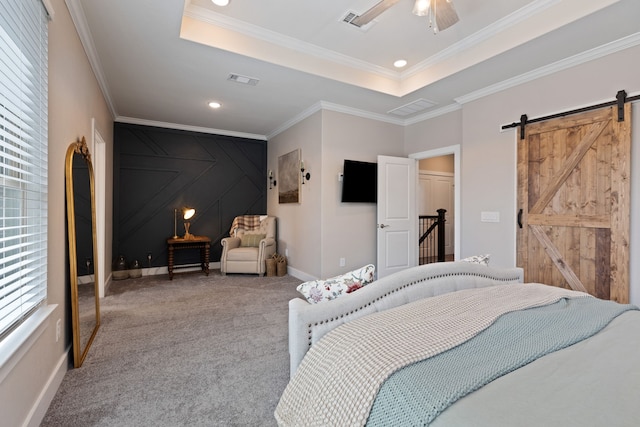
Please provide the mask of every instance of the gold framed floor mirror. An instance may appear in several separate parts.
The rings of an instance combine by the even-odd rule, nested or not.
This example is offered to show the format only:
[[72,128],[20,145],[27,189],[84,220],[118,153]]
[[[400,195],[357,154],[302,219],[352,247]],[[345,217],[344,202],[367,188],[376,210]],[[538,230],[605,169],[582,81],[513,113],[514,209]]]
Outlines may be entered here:
[[94,176],[90,153],[84,137],[70,144],[66,154],[65,167],[67,221],[72,320],[73,350],[74,368],[80,367],[85,359],[100,325],[100,307],[97,281],[99,265],[96,258],[97,251]]

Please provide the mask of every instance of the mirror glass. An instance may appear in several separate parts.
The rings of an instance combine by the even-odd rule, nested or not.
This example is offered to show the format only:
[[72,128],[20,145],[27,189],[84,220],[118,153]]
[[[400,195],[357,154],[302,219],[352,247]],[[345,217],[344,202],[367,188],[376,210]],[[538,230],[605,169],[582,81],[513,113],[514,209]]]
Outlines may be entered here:
[[71,292],[74,367],[81,366],[100,325],[99,298],[96,280],[98,267],[95,257],[97,251],[96,240],[94,179],[91,158],[86,142],[84,138],[71,144],[67,151],[65,170],[66,183],[68,244],[69,250],[69,269]]

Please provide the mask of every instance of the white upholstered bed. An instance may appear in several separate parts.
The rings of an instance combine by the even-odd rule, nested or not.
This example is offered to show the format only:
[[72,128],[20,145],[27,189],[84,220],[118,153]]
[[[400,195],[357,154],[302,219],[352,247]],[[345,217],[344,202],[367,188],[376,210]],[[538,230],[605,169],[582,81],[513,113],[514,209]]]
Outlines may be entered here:
[[587,295],[546,285],[522,283],[522,272],[519,268],[500,269],[464,262],[449,262],[415,267],[381,279],[333,301],[311,304],[300,298],[289,302],[289,341],[291,380],[278,405],[275,415],[279,425],[337,425],[530,426],[638,425],[640,418],[640,312],[633,307],[597,300]]

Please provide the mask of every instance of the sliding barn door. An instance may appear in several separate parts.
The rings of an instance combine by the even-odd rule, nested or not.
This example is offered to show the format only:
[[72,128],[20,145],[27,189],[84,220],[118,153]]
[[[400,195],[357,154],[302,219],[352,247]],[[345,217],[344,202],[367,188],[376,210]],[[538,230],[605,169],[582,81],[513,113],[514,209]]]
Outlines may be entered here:
[[618,122],[616,107],[606,108],[525,126],[525,139],[518,141],[518,199],[517,264],[524,269],[525,281],[543,283],[587,292],[602,299],[609,299],[624,303],[628,302],[629,287],[630,137],[630,104],[626,104],[624,121]]

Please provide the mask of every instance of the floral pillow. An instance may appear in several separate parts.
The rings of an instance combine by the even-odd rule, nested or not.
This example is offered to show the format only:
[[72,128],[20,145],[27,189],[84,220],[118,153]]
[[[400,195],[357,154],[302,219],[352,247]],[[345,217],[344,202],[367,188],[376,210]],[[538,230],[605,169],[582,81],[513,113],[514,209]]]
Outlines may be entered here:
[[470,256],[472,257],[465,258],[459,261],[473,263],[488,266],[490,258],[490,254],[483,254],[485,255]]
[[313,304],[325,301],[329,301],[359,289],[373,281],[374,277],[375,267],[372,263],[359,269],[351,271],[345,274],[324,280],[315,280],[306,282],[299,285],[297,289],[307,300],[309,303]]

